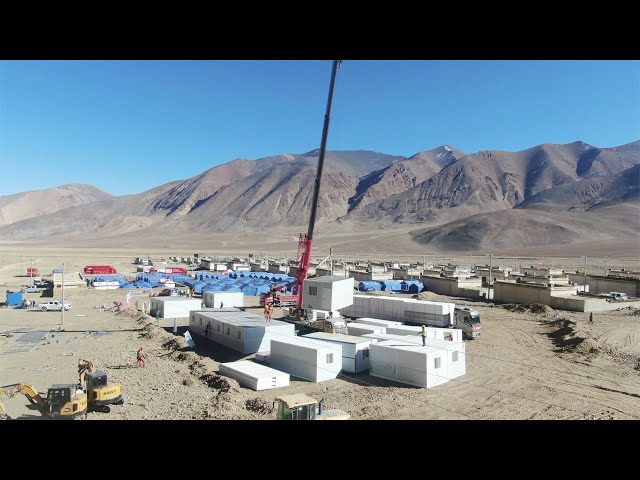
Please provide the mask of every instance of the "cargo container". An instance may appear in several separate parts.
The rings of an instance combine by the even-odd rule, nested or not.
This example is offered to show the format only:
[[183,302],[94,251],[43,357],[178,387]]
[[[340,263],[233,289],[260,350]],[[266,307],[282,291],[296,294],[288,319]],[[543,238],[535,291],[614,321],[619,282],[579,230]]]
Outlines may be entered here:
[[174,273],[186,275],[188,274],[188,272],[185,268],[181,267],[165,267],[164,272],[167,273]]
[[107,265],[90,265],[84,267],[84,274],[113,274],[117,273],[115,267]]
[[326,276],[312,278],[308,278],[304,280],[302,304],[302,308],[308,309],[328,311],[336,311],[353,303],[354,282],[352,277]]

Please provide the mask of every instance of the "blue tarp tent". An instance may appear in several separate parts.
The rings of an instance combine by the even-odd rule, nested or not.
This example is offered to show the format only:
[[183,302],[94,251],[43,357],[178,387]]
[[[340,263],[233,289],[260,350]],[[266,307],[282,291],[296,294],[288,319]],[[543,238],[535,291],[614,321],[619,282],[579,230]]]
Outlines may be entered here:
[[7,305],[10,306],[17,305],[21,305],[23,300],[23,296],[22,292],[8,292],[6,293],[6,297]]
[[380,283],[376,281],[361,281],[358,285],[358,290],[361,291],[381,291],[382,287]]
[[418,293],[424,290],[424,285],[421,281],[417,280],[406,280],[401,282],[403,292],[404,291],[406,291],[410,293]]
[[400,281],[383,281],[382,284],[382,290],[385,291],[400,291],[402,290]]

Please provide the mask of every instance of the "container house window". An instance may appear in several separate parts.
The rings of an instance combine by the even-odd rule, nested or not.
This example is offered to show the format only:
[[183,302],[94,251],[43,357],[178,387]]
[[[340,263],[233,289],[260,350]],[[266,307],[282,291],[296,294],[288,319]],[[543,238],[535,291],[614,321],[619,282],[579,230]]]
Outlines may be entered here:
[[241,339],[241,331],[238,331],[237,334],[237,338],[240,339]]
[[317,296],[317,287],[313,286],[309,286],[309,295],[313,296]]
[[230,327],[227,327],[227,331],[226,334],[229,335],[230,335]]
[[217,332],[220,332],[221,330],[221,325],[219,324],[217,324]]
[[199,319],[200,323],[200,327],[201,325],[202,327],[203,323],[202,319]]
[[434,357],[434,367],[435,369],[439,369],[441,366],[441,359],[440,357],[436,357],[435,359]]
[[368,358],[369,356],[369,348],[365,348],[364,350],[363,348],[363,358]]
[[333,362],[333,353],[331,353],[326,355],[326,363],[328,364],[332,364]]
[[458,360],[458,352],[456,351],[455,350],[452,354],[452,362],[457,362]]

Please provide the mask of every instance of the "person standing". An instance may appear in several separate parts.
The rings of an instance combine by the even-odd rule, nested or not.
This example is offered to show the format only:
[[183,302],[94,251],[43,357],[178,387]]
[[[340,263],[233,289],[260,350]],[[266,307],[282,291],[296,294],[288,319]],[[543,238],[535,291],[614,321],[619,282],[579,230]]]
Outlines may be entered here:
[[136,357],[137,360],[136,365],[138,367],[145,367],[145,361],[146,355],[144,351],[142,346],[141,345],[137,352]]
[[592,324],[593,324],[593,312],[591,312],[589,318],[589,323]]
[[422,333],[421,331],[422,338],[422,342],[423,346],[426,346],[426,342],[427,332],[426,325],[423,324],[422,327]]

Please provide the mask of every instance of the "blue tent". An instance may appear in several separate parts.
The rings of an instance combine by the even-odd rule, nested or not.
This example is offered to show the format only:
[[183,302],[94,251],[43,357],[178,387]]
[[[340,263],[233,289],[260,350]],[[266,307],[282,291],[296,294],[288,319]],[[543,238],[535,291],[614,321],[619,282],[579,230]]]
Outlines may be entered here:
[[23,300],[23,296],[22,292],[12,292],[8,291],[6,294],[6,298],[7,304],[8,306],[17,305],[21,305]]
[[411,293],[418,293],[424,290],[425,288],[423,282],[422,282],[418,280],[406,280],[402,282],[401,281],[402,290]]
[[379,282],[375,281],[361,281],[358,285],[358,290],[361,291],[380,291],[382,290],[382,286]]
[[382,282],[382,290],[385,291],[400,291],[402,290],[400,281],[396,281],[386,280]]

